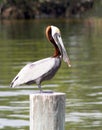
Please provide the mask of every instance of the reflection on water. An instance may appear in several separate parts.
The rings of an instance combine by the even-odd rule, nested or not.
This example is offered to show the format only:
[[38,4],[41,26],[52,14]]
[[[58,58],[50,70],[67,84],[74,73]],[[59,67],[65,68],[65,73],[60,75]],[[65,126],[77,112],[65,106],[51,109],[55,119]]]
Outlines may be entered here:
[[26,63],[31,62],[38,60],[42,58],[48,57],[53,54],[53,47],[46,39],[44,34],[44,30],[47,25],[51,24],[55,25],[59,27],[62,33],[62,37],[71,60],[72,67],[68,68],[66,64],[62,62],[62,65],[55,77],[51,81],[47,81],[42,85],[43,89],[51,89],[54,91],[60,91],[66,93],[66,130],[100,130],[102,129],[102,106],[101,108],[102,102],[102,73],[101,69],[102,63],[101,57],[102,53],[102,43],[101,45],[102,40],[101,35],[102,37],[102,19],[91,19],[81,20],[75,21],[61,20],[57,21],[55,20],[25,21],[1,21],[0,26],[0,70],[1,73],[0,78],[0,129],[5,130],[29,130],[29,94],[33,93],[38,92],[37,85],[31,86],[24,86],[24,88],[17,88],[13,89],[9,88],[9,84],[13,78],[18,72]]

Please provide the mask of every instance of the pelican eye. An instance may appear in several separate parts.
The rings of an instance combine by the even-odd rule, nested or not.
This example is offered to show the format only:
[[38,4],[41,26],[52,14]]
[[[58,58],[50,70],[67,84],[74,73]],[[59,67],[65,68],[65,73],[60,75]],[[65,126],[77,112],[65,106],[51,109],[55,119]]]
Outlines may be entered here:
[[58,34],[59,37],[62,37],[60,36],[62,35]]
[[55,35],[59,37],[61,37],[60,32],[56,32]]

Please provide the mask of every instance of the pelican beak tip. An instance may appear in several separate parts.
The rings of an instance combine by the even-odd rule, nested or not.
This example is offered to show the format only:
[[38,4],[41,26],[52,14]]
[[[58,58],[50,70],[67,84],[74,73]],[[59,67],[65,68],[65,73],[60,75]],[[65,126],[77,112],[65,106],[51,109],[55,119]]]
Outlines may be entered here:
[[68,64],[69,67],[71,67],[71,64]]

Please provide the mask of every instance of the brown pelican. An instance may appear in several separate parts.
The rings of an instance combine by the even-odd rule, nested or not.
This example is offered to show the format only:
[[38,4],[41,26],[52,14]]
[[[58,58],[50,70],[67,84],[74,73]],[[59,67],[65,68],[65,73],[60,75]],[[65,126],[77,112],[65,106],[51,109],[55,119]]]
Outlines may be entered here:
[[36,83],[41,92],[42,92],[41,83],[42,81],[51,79],[55,74],[59,68],[61,64],[61,60],[63,59],[65,63],[66,62],[67,63],[69,67],[71,67],[69,59],[65,48],[62,40],[60,31],[57,27],[53,26],[48,26],[46,29],[46,36],[49,41],[53,44],[55,49],[54,53],[52,57],[47,58],[31,63],[28,64],[21,69],[21,70],[13,80],[11,83],[11,87],[13,88],[17,86],[19,86],[23,84],[31,84]]

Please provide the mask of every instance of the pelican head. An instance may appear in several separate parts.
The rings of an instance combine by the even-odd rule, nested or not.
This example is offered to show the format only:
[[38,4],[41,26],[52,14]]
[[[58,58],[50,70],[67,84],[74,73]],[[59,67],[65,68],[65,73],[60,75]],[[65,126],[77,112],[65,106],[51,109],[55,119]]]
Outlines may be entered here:
[[46,29],[46,35],[48,40],[54,45],[55,49],[54,56],[53,54],[54,57],[61,56],[65,63],[66,62],[70,68],[71,66],[70,61],[65,48],[62,40],[61,35],[59,28],[58,28],[55,26],[48,26]]

